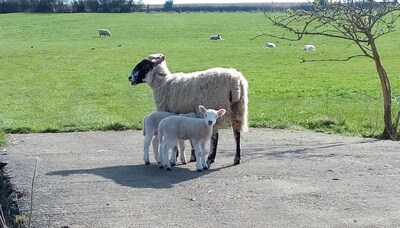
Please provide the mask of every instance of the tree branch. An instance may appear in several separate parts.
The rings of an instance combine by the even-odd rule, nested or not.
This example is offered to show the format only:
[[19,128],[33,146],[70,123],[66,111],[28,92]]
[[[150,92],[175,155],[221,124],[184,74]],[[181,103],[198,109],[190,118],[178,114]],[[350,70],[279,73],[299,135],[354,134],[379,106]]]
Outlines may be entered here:
[[300,63],[313,62],[325,62],[330,61],[328,62],[337,61],[348,61],[354,58],[363,57],[370,57],[367,55],[362,54],[358,55],[350,56],[344,59],[325,59],[315,60],[313,59],[309,60],[305,60],[303,57],[302,60]]

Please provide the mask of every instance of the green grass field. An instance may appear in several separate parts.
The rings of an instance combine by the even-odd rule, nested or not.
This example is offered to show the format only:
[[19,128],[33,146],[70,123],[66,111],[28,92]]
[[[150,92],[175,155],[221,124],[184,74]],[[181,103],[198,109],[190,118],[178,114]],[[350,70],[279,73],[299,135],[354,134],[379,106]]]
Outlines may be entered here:
[[[344,41],[325,38],[312,37],[296,42],[292,42],[264,37],[251,41],[262,30],[279,34],[284,32],[266,23],[262,13],[208,13],[156,14],[135,13],[127,14],[0,14],[0,76],[0,129],[6,133],[27,132],[50,132],[133,129],[141,128],[143,116],[154,110],[151,90],[145,83],[133,88],[126,78],[135,64],[152,53],[163,52],[166,56],[171,72],[191,72],[219,66],[236,68],[243,73],[249,82],[249,122],[252,127],[300,128],[354,135],[372,135],[382,133],[382,98],[379,80],[372,61],[364,57],[346,62],[324,62],[300,63],[301,59],[342,58],[359,53],[357,48]],[[400,45],[398,39],[400,32],[396,32],[381,38],[378,43],[383,62],[391,80],[394,98],[393,103],[396,110],[400,99],[399,61]],[[112,33],[112,37],[98,38],[98,28],[108,28]],[[317,45],[317,52],[303,52],[302,47],[309,43]],[[224,41],[211,41],[207,38],[214,33],[222,34]],[[276,49],[265,49],[265,43],[270,41],[278,44]],[[0,143],[4,144],[4,134],[0,134]]]

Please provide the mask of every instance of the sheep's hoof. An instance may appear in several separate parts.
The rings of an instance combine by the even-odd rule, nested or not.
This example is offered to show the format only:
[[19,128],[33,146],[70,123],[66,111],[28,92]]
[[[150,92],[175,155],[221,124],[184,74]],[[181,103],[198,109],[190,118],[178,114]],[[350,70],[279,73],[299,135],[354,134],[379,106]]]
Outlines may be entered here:
[[211,161],[209,158],[207,161],[207,165],[209,168],[214,161]]
[[145,162],[146,165],[150,165],[150,162],[148,161]]
[[209,169],[208,166],[206,167],[203,166],[203,170],[208,170]]
[[171,167],[167,167],[166,169],[167,171],[171,171],[172,170]]
[[181,163],[184,165],[188,163],[185,161]]
[[240,162],[240,158],[235,158],[234,161],[234,165],[236,165],[240,164],[241,160]]
[[176,163],[170,163],[171,166],[176,166]]
[[198,172],[202,172],[204,170],[202,169],[197,169],[196,171]]

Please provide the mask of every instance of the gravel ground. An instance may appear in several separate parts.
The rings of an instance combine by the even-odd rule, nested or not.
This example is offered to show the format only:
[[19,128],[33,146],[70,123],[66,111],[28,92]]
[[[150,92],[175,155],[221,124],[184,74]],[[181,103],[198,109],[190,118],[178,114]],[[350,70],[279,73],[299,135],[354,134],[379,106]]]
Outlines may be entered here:
[[27,193],[20,201],[20,209],[26,212],[30,205],[29,193],[36,157],[39,163],[35,182],[33,204],[33,227],[145,227],[346,227],[400,227],[400,142],[394,142],[301,131],[263,129],[253,129],[242,135],[242,164],[233,167],[234,151],[233,133],[229,130],[222,130],[216,161],[207,172],[196,172],[194,163],[173,167],[172,172],[157,168],[152,155],[152,165],[143,165],[142,131],[65,133],[9,135],[9,145],[0,158],[9,163],[6,168],[15,187]]

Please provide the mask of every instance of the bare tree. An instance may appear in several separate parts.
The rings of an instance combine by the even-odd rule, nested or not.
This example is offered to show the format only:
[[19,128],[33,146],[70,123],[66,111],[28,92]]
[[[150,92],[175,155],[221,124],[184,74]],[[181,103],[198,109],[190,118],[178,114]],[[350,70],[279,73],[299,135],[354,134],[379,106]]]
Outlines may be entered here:
[[[356,1],[332,2],[322,5],[318,4],[314,4],[309,11],[301,10],[289,10],[284,14],[272,14],[264,12],[265,17],[274,25],[289,31],[289,35],[279,35],[263,33],[253,38],[254,39],[261,36],[267,36],[294,41],[302,39],[305,36],[322,36],[346,40],[358,46],[361,52],[360,53],[341,60],[336,59],[324,60],[325,61],[346,61],[356,57],[367,57],[374,61],[381,85],[383,94],[384,112],[384,121],[385,127],[381,137],[387,139],[398,139],[397,129],[400,112],[397,115],[396,119],[393,124],[392,115],[392,93],[389,79],[385,70],[381,62],[376,42],[377,39],[389,33],[394,31],[395,22],[400,16],[400,5],[391,3],[378,3],[371,0],[367,1],[357,2]],[[303,60],[303,62],[319,60]]]

